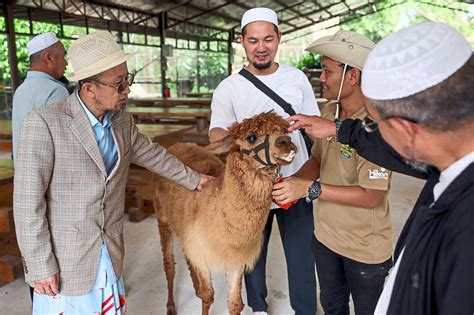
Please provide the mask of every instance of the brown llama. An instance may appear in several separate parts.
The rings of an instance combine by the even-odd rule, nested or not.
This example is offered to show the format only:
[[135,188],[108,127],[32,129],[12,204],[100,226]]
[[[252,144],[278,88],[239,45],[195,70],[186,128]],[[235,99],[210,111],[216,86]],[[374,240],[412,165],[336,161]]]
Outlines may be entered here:
[[[196,294],[202,301],[202,314],[208,314],[214,299],[214,293],[211,281],[211,272],[225,272],[228,290],[228,309],[230,314],[240,314],[244,306],[241,296],[241,287],[243,272],[252,269],[259,256],[263,240],[263,232],[272,201],[272,188],[281,166],[291,163],[296,152],[296,148],[287,134],[288,122],[269,111],[232,125],[227,137],[204,148],[191,144],[179,143],[169,148],[169,152],[175,155],[185,164],[202,173],[215,176],[205,188],[203,192],[190,191],[170,181],[160,177],[154,178],[154,203],[157,216],[163,254],[164,267],[168,284],[167,315],[176,314],[176,309],[173,292],[173,282],[175,274],[175,266],[173,252],[173,234],[179,239],[189,267]],[[225,164],[213,154],[229,153]]]

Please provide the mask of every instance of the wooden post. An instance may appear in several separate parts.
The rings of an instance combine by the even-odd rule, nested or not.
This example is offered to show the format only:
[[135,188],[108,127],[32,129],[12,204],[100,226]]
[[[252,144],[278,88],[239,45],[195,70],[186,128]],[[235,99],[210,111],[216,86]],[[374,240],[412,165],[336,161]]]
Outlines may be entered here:
[[232,73],[232,65],[233,53],[233,49],[232,45],[234,37],[234,29],[231,29],[228,33],[228,74],[231,75]]
[[200,38],[198,38],[197,43],[197,59],[196,57],[197,62],[197,66],[196,70],[197,70],[196,74],[197,82],[197,92],[200,92],[200,83],[201,79],[200,74]]
[[166,14],[167,13],[163,12],[160,15],[159,31],[160,33],[160,56],[161,64],[160,62],[161,68],[160,66],[161,72],[161,88],[162,96],[164,99],[166,92],[165,93],[166,79],[166,58],[164,53],[165,39]]
[[16,50],[15,32],[14,25],[14,20],[12,7],[13,7],[12,1],[7,0],[3,4],[3,14],[5,18],[5,22],[7,37],[7,43],[9,55],[9,61],[11,77],[11,83],[13,93],[17,89],[20,84],[20,81],[18,69],[18,62]]
[[23,268],[20,257],[13,256],[9,255],[5,255],[0,257],[0,287],[7,283],[11,282],[23,275]]
[[[20,257],[21,255],[17,242],[15,231],[13,213],[13,208],[10,206],[3,206],[4,202],[2,199],[0,210],[0,287],[5,284],[14,280],[23,274],[23,270]],[[9,184],[11,189],[7,189],[11,195],[8,198],[11,199],[13,191],[12,184]],[[5,185],[2,185],[1,190],[5,189]]]

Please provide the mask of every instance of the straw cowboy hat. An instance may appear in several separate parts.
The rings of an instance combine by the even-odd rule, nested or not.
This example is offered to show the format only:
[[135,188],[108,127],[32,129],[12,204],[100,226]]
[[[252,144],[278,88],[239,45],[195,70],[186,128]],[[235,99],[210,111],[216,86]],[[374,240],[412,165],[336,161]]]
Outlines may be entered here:
[[80,81],[110,69],[125,62],[133,56],[133,54],[126,54],[120,47],[111,33],[107,31],[100,31],[81,37],[73,42],[68,51],[69,60],[74,72],[67,78],[71,81]]
[[311,43],[306,49],[308,51],[321,54],[325,56],[361,70],[371,50],[375,47],[375,43],[368,38],[355,32],[349,31],[340,31],[330,36],[325,36]]

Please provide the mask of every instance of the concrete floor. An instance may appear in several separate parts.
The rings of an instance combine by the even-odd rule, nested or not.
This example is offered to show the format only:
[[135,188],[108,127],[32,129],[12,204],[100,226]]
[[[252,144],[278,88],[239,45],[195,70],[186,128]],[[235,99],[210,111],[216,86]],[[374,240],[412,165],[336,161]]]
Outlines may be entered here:
[[[165,314],[167,293],[165,276],[162,265],[161,252],[155,217],[150,217],[138,224],[126,222],[124,229],[126,250],[124,278],[127,292],[128,314]],[[270,306],[269,313],[273,315],[286,315],[293,314],[289,303],[286,267],[281,244],[275,225],[270,242],[267,270],[267,283],[269,292],[268,301]],[[419,180],[394,173],[390,195],[390,201],[392,221],[395,238],[397,238],[404,223],[411,210],[414,203],[424,182]],[[188,271],[179,249],[175,248],[177,268],[175,296],[178,312],[182,314],[200,314],[201,302],[195,295]],[[22,277],[13,282],[0,288],[0,314],[28,314],[31,306],[28,290]],[[227,314],[226,299],[226,285],[223,275],[215,275],[213,281],[215,292],[215,302],[211,309],[211,314]],[[251,314],[251,309],[246,306],[242,314]],[[245,290],[241,290],[245,302]]]

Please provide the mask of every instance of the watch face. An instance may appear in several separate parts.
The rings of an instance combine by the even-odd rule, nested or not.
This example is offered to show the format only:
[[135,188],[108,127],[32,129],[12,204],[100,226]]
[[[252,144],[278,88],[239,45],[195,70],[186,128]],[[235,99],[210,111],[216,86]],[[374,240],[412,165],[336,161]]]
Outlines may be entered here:
[[318,198],[319,197],[321,193],[321,189],[320,184],[318,181],[316,181],[309,187],[308,192],[308,197],[310,200],[314,200]]

